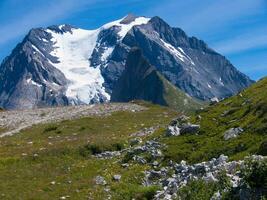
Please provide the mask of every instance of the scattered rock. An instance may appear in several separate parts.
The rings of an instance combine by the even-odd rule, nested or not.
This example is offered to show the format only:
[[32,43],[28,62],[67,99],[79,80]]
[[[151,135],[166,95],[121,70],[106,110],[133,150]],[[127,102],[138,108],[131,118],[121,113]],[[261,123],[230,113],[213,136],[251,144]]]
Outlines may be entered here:
[[113,176],[113,180],[119,182],[121,179],[121,175],[118,174]]
[[136,138],[132,139],[129,141],[131,146],[132,146],[142,143],[142,139],[140,138]]
[[129,164],[128,163],[124,163],[120,165],[124,168],[130,167],[129,166]]
[[166,133],[167,138],[168,137],[173,136],[179,136],[180,134],[180,128],[178,126],[174,125],[175,126],[168,126]]
[[222,198],[222,197],[219,191],[218,191],[215,193],[214,194],[211,198],[210,200],[221,200]]
[[179,117],[173,120],[172,120],[167,129],[166,134],[167,137],[174,136],[178,136],[182,134],[194,134],[198,133],[200,129],[200,125],[192,124],[188,122],[189,118],[184,115],[183,115]]
[[151,164],[154,166],[158,166],[159,164],[159,162],[157,161],[155,161]]
[[[225,170],[227,175],[231,181],[232,187],[236,187],[240,182],[239,173],[239,169],[242,165],[243,161],[236,161],[228,162],[228,157],[223,155],[222,155],[216,159],[214,158],[209,161],[195,164],[189,166],[184,160],[179,164],[174,162],[170,162],[170,167],[163,169],[159,171],[152,170],[146,171],[146,177],[145,175],[144,185],[148,186],[153,185],[162,185],[163,190],[157,192],[155,198],[156,200],[167,199],[177,199],[177,191],[182,187],[186,185],[189,181],[201,179],[207,182],[214,182],[218,181],[218,177],[221,171]],[[213,199],[215,200],[219,200],[220,198],[218,194],[214,194]],[[253,159],[264,159],[258,156]],[[171,170],[175,173],[170,174]]]
[[103,185],[103,186],[107,184],[107,183],[104,178],[105,177],[99,176],[98,175],[95,179],[96,184],[99,185]]
[[203,118],[199,115],[197,115],[196,119],[199,121]]
[[219,99],[216,97],[214,97],[210,99],[210,104],[213,105],[219,103]]
[[[159,126],[153,126],[155,127],[144,128],[141,130],[135,133],[131,134],[132,137],[140,137],[147,136],[153,134],[158,128],[159,130]],[[141,124],[141,126],[144,126],[144,124]]]
[[120,156],[121,154],[121,152],[119,151],[106,151],[99,154],[96,154],[95,157],[101,159],[109,159],[113,158],[117,156]]
[[242,128],[238,127],[239,128],[232,128],[228,130],[224,133],[224,139],[227,140],[238,137],[244,130]]
[[133,160],[140,164],[146,164],[147,163],[146,159],[142,158],[144,157],[138,156],[135,155],[133,158]]
[[54,181],[53,181],[49,184],[54,185],[57,183]]

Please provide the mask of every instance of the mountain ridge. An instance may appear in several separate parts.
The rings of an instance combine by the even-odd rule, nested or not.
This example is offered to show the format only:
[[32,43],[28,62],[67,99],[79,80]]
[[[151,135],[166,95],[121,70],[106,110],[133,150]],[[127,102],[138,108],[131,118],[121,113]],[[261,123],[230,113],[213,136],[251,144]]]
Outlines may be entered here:
[[129,53],[126,62],[126,67],[120,78],[115,86],[111,96],[111,102],[128,102],[134,100],[143,100],[151,102],[157,104],[170,107],[181,112],[187,112],[195,110],[200,109],[202,105],[199,100],[199,103],[188,95],[181,91],[164,78],[164,76],[159,73],[154,66],[150,65],[146,58],[144,57],[141,49],[137,47],[133,47]]
[[[168,24],[158,17],[150,18],[130,16],[107,24],[96,30],[83,30],[67,24],[45,28],[32,29],[24,39],[1,64],[0,73],[0,106],[7,108],[31,108],[45,106],[97,103],[108,102],[114,86],[124,70],[127,56],[132,46],[139,46],[148,60],[170,82],[191,96],[206,100],[213,97],[224,98],[232,95],[250,85],[253,81],[235,69],[230,62],[209,48],[204,42],[193,37],[189,38],[181,28],[171,28]],[[218,70],[214,69],[213,65],[218,65]]]

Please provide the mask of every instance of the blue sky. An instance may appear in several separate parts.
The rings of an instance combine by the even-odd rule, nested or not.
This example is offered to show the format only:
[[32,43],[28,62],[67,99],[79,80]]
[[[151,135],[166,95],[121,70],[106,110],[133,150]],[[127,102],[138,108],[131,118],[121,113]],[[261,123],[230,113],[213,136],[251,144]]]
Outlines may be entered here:
[[186,0],[123,0],[24,0],[0,0],[0,60],[7,56],[19,41],[21,41],[30,29],[34,27],[45,27],[49,25],[67,23],[83,28],[90,29],[96,28],[109,21],[121,18],[129,13],[133,13],[137,15],[152,16],[159,16],[173,26],[182,28],[188,35],[197,37],[208,43],[208,45],[227,57],[239,70],[245,73],[255,80],[267,75],[267,0]]

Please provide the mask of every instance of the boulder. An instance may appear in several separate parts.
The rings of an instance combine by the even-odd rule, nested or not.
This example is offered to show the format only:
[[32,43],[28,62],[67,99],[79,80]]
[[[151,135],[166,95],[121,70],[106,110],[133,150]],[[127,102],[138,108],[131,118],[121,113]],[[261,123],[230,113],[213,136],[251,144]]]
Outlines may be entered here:
[[192,124],[185,124],[187,125],[183,125],[180,129],[180,134],[194,134],[198,133],[200,129],[200,125]]
[[171,136],[179,136],[180,134],[180,128],[178,126],[174,125],[175,126],[168,126],[166,133],[166,136],[170,137]]
[[105,177],[100,176],[96,176],[95,181],[97,185],[103,185],[103,186],[107,184],[107,183],[104,178]]
[[217,180],[213,175],[211,172],[209,172],[206,174],[207,175],[203,177],[203,180],[207,182],[216,182]]
[[210,104],[213,105],[219,103],[219,99],[216,97],[214,97],[210,99]]
[[229,159],[228,156],[223,155],[219,155],[221,156],[216,160],[216,165],[218,165],[225,164],[228,160]]
[[142,143],[142,139],[138,137],[139,138],[134,138],[129,141],[131,146],[132,146]]
[[113,180],[119,182],[121,179],[121,175],[118,174],[113,176]]
[[231,128],[224,133],[224,139],[227,140],[238,137],[244,130],[242,128],[238,127],[239,128]]

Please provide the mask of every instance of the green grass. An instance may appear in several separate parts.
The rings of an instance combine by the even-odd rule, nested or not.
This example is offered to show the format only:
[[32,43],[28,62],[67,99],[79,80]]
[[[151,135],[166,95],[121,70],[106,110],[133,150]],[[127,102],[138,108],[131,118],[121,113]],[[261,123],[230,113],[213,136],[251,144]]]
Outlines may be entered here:
[[[172,159],[176,161],[186,160],[192,163],[208,160],[214,157],[218,157],[221,153],[230,156],[230,158],[236,160],[241,159],[248,155],[257,153],[263,141],[267,140],[267,92],[266,94],[267,86],[267,79],[263,79],[238,95],[225,100],[213,106],[207,108],[192,117],[191,116],[191,121],[201,125],[201,129],[199,135],[187,135],[176,137],[167,138],[162,136],[161,141],[168,145],[168,147],[165,152],[166,159]],[[240,127],[244,129],[244,133],[237,138],[226,141],[223,138],[225,131],[234,127]],[[201,120],[196,119],[199,114],[201,116]]]
[[[142,137],[143,141],[158,137],[160,142],[168,144],[163,153],[167,164],[170,159],[178,162],[184,160],[193,163],[208,160],[221,154],[229,155],[232,160],[242,159],[246,156],[262,151],[262,143],[267,140],[266,134],[267,110],[267,79],[264,79],[236,96],[225,100],[216,105],[207,108],[191,116],[191,122],[202,125],[199,135],[184,135],[176,137],[165,137],[165,127],[178,113],[165,107],[143,103],[148,109],[141,112],[120,112],[114,113],[110,116],[100,117],[90,117],[74,120],[68,120],[57,123],[50,124],[36,125],[10,137],[0,138],[0,199],[58,199],[62,196],[70,196],[70,199],[107,199],[108,192],[115,199],[150,199],[158,188],[152,187],[145,187],[141,185],[144,170],[150,166],[131,163],[130,168],[123,168],[116,158],[109,160],[103,160],[95,159],[92,154],[108,150],[118,150],[129,146],[129,140],[132,134],[146,127],[161,126],[153,135]],[[223,138],[224,132],[230,128],[241,126],[245,132],[237,138],[226,141]],[[94,177],[98,175],[104,176],[110,187],[110,192],[104,191],[104,187],[95,185]],[[112,181],[113,174],[122,174],[121,182]],[[200,184],[195,192],[203,191],[204,186]],[[198,115],[202,116],[199,121]],[[51,184],[54,180],[56,184]],[[210,192],[205,195],[213,194]]]
[[194,112],[198,110],[202,107],[206,107],[206,103],[202,101],[198,100],[186,95],[185,93],[176,87],[172,84],[166,79],[161,75],[159,73],[159,75],[161,78],[164,85],[164,94],[163,94],[165,102],[166,102],[169,107],[174,109],[180,112],[188,113],[189,114]]
[[[111,189],[110,193],[117,199],[144,199],[150,196],[155,190],[155,188],[145,188],[141,186],[143,171],[148,167],[133,164],[127,169],[122,168],[116,159],[110,160],[103,160],[95,159],[92,155],[91,146],[102,149],[100,150],[115,150],[128,146],[128,142],[131,137],[130,135],[144,128],[159,125],[164,127],[168,124],[170,120],[176,116],[177,112],[164,107],[156,106],[144,103],[139,103],[149,108],[141,112],[118,112],[106,117],[90,117],[74,120],[61,122],[52,124],[36,125],[21,132],[13,136],[0,139],[0,199],[58,199],[62,196],[70,196],[70,199],[106,199],[107,192],[105,192],[103,186],[96,186],[94,180],[95,176],[100,175],[104,176],[109,184]],[[121,174],[123,179],[119,182],[114,182],[112,178],[114,174]],[[83,151],[89,146],[89,151]],[[54,180],[56,184],[51,184]]]

